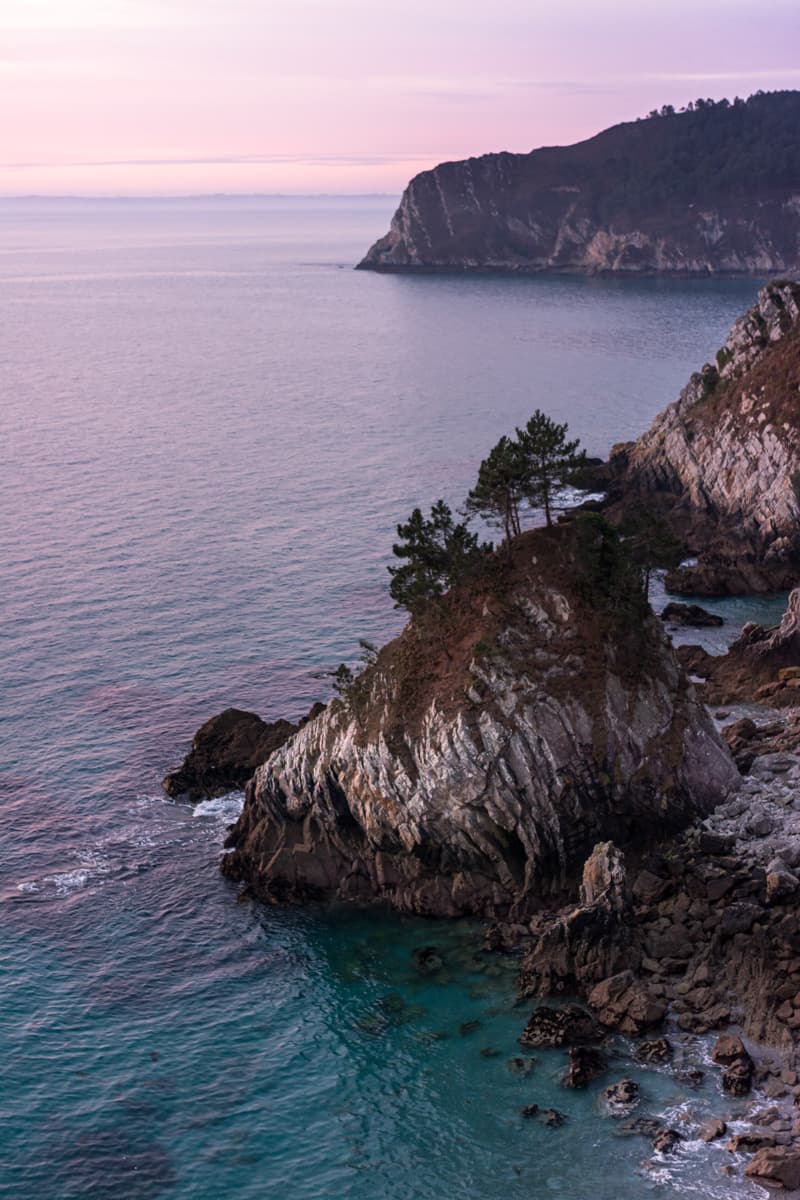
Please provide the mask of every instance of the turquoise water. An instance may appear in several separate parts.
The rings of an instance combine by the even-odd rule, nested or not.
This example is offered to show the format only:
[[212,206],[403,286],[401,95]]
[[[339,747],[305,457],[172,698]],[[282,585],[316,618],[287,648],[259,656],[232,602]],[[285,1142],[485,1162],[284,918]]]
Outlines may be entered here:
[[[229,704],[296,717],[320,694],[319,670],[351,655],[360,636],[379,640],[399,628],[384,587],[393,526],[418,502],[462,499],[488,446],[538,406],[567,421],[594,454],[637,433],[714,350],[755,291],[755,284],[378,277],[349,269],[389,219],[390,198],[341,202],[0,203],[0,296],[3,382],[0,533],[3,669],[0,681],[0,793],[3,799],[3,852],[0,858],[0,1062],[0,1194],[16,1197],[142,1197],[463,1198],[751,1194],[717,1173],[725,1152],[691,1146],[655,1174],[638,1168],[649,1147],[597,1111],[594,1094],[568,1094],[557,1083],[563,1056],[543,1053],[527,1080],[506,1069],[528,1011],[514,1007],[513,963],[475,957],[476,931],[364,914],[264,910],[241,904],[217,871],[222,839],[238,800],[185,809],[162,800],[158,782],[202,719]],[[713,1079],[696,1095],[665,1074],[648,1074],[643,1110],[675,1113],[719,1106]],[[570,1119],[557,1131],[520,1117],[519,1108],[533,1102],[562,1109]],[[428,945],[443,947],[445,966],[436,978],[415,971],[412,951]]]

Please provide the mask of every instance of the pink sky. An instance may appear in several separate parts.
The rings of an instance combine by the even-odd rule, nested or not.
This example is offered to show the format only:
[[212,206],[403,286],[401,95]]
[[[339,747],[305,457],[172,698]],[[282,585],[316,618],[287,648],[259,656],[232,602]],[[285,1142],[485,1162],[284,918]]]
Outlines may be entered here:
[[0,7],[0,71],[4,117],[0,169],[0,194],[169,194],[195,192],[398,192],[413,173],[442,160],[502,149],[525,151],[540,145],[571,142],[666,103],[800,86],[800,2],[792,0],[589,0],[253,0],[2,0]]

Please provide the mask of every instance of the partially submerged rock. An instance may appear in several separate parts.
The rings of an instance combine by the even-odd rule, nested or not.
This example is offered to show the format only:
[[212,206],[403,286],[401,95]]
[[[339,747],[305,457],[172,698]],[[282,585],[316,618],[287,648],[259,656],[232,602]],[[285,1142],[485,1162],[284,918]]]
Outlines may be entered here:
[[562,1082],[565,1087],[572,1089],[583,1089],[605,1072],[607,1065],[605,1057],[601,1051],[595,1047],[578,1046],[570,1048],[568,1066]]
[[800,1148],[793,1146],[778,1146],[760,1149],[745,1168],[745,1175],[768,1190],[778,1190],[782,1188],[789,1190],[800,1189]]
[[601,1036],[600,1030],[590,1014],[577,1005],[568,1005],[557,1009],[543,1005],[534,1010],[519,1040],[522,1045],[540,1047],[555,1047],[595,1041]]
[[733,1096],[744,1096],[751,1090],[755,1065],[741,1038],[734,1034],[726,1034],[719,1037],[711,1053],[712,1061],[725,1067],[723,1075],[723,1090]]
[[205,798],[216,797],[244,787],[256,769],[275,750],[286,742],[300,727],[282,719],[273,723],[264,722],[256,713],[230,708],[204,722],[194,736],[191,748],[180,767],[165,776],[162,787],[169,796],[194,802]]
[[637,1082],[629,1078],[625,1078],[606,1087],[603,1092],[603,1098],[611,1115],[622,1115],[626,1114],[639,1103],[640,1089]]
[[724,623],[724,619],[720,616],[709,612],[697,604],[686,604],[675,602],[669,602],[661,613],[661,619],[668,624],[700,628],[709,627],[721,627]]

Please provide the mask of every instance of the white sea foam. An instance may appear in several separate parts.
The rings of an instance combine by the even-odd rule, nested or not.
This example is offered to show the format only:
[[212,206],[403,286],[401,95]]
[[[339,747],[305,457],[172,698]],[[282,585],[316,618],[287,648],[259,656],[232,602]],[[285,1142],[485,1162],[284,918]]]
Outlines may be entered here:
[[224,819],[227,823],[237,819],[242,810],[244,802],[244,792],[233,792],[220,797],[200,802],[194,806],[193,815],[196,817]]

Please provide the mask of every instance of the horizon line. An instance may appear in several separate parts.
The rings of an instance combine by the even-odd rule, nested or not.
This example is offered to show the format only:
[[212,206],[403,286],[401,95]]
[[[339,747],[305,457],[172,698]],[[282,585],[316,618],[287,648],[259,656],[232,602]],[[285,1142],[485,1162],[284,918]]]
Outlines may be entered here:
[[0,202],[29,201],[142,201],[175,201],[216,199],[233,200],[262,199],[390,199],[396,197],[396,192],[329,192],[200,192],[152,193],[97,193],[18,193],[0,194]]

